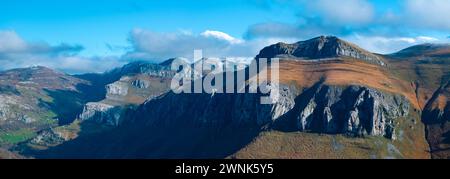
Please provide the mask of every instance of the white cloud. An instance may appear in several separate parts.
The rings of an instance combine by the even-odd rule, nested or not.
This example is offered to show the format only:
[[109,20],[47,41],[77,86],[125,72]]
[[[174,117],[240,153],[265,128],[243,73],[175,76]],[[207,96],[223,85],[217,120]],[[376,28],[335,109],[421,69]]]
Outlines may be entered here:
[[424,43],[447,42],[446,36],[450,33],[450,22],[447,17],[450,17],[450,0],[405,0],[399,1],[398,7],[393,5],[389,7],[390,2],[376,3],[372,0],[344,0],[340,1],[332,0],[317,0],[313,1],[305,0],[297,0],[304,7],[299,9],[297,22],[286,23],[278,22],[261,23],[250,26],[247,31],[245,37],[246,39],[269,38],[288,38],[305,40],[322,35],[333,35],[346,39],[372,51],[378,53],[391,53],[409,46]]
[[436,28],[441,29],[450,30],[450,21],[448,17],[450,17],[450,0],[406,0],[405,3],[405,9],[404,16],[409,20],[407,21],[417,27],[421,27]]
[[123,64],[123,63],[118,57],[84,57],[77,55],[84,47],[77,45],[60,44],[60,45],[53,46],[43,42],[28,42],[23,39],[14,31],[0,31],[0,70],[36,66],[44,66],[64,71],[70,73],[101,72]]
[[213,37],[218,39],[227,41],[232,44],[236,44],[243,43],[243,41],[239,39],[233,37],[223,32],[218,31],[206,30],[205,32],[201,33],[202,36],[208,38]]
[[199,34],[186,33],[182,32],[165,33],[161,33],[140,29],[136,29],[131,32],[129,39],[133,46],[133,50],[127,53],[123,58],[130,60],[144,60],[161,61],[169,58],[178,57],[184,57],[192,60],[194,50],[201,49],[205,57],[243,57],[247,58],[256,56],[261,48],[273,42],[273,38],[249,40],[243,40],[232,36],[223,32],[210,30],[205,31]]
[[435,38],[431,37],[422,36],[414,37],[394,37],[372,36],[367,36],[355,35],[353,36],[345,37],[345,39],[350,41],[369,51],[382,54],[390,54],[411,46],[424,43],[428,43],[439,42],[439,40]]
[[208,30],[198,34],[194,34],[190,32],[182,31],[171,33],[159,33],[147,30],[139,29],[135,29],[130,34],[129,38],[131,45],[130,50],[122,56],[88,57],[80,56],[79,52],[84,48],[80,46],[64,44],[53,46],[43,42],[38,43],[26,41],[13,31],[0,31],[0,70],[36,66],[44,66],[70,73],[103,72],[122,65],[131,61],[144,60],[158,62],[175,57],[184,57],[192,60],[194,50],[199,49],[203,50],[204,57],[213,57],[241,59],[251,59],[256,56],[263,47],[279,42],[294,42],[298,39],[290,38],[267,38],[247,40],[240,39],[219,31]]
[[26,44],[14,31],[0,31],[0,53],[3,52],[16,52],[20,51],[25,50],[27,45]]

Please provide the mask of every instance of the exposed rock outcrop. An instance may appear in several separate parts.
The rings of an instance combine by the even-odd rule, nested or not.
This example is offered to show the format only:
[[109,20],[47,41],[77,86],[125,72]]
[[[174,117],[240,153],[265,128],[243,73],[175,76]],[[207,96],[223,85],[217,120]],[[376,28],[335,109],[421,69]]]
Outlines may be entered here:
[[138,79],[134,81],[133,80],[132,85],[138,88],[143,89],[149,88],[150,84],[150,82],[145,80]]
[[10,95],[1,95],[0,93],[0,121],[13,120],[21,121],[27,123],[31,123],[36,121],[36,119],[29,117],[26,113],[26,111],[31,111],[32,109],[33,108],[25,103],[21,102],[21,100],[19,97]]
[[138,105],[142,103],[147,99],[151,99],[169,91],[171,79],[176,72],[170,70],[170,65],[174,58],[160,64],[155,64],[143,62],[135,62],[109,72],[109,74],[113,76],[117,75],[121,75],[118,80],[105,86],[106,90],[106,98],[98,102],[87,103],[84,107],[83,111],[78,118],[82,121],[90,120],[102,124],[112,126],[119,126],[124,118],[124,114],[134,105]]
[[295,118],[295,122],[298,130],[303,131],[311,131],[327,133],[345,133],[360,136],[365,135],[380,136],[384,136],[388,138],[395,138],[394,132],[395,128],[396,120],[400,118],[408,116],[410,104],[403,96],[391,94],[369,88],[357,86],[343,87],[325,85],[311,89],[297,99],[299,103],[297,111],[293,111]]
[[52,129],[46,129],[48,130],[44,130],[38,133],[38,135],[31,140],[30,143],[36,145],[41,145],[46,146],[57,145],[62,143],[66,141],[66,140],[61,134],[57,132]]
[[79,120],[83,121],[88,120],[94,121],[100,124],[103,124],[113,126],[118,126],[120,125],[122,121],[124,116],[123,115],[126,110],[126,107],[120,106],[115,106],[102,103],[98,102],[93,102],[85,105],[83,111],[79,116]]
[[128,94],[128,85],[125,83],[121,81],[116,81],[118,82],[115,82],[106,86],[107,92],[107,97],[109,94],[109,96],[113,95],[124,96]]

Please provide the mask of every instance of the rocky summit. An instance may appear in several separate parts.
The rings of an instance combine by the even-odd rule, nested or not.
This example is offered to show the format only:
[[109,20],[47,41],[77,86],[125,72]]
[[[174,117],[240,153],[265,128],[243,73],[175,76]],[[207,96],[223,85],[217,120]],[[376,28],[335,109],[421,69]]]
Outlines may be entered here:
[[371,53],[349,42],[345,41],[333,36],[322,36],[305,41],[301,41],[293,44],[279,43],[262,49],[260,53],[256,58],[260,58],[291,57],[296,58],[317,59],[321,59],[341,57],[349,57],[362,60],[381,65],[385,65],[382,59],[377,55]]

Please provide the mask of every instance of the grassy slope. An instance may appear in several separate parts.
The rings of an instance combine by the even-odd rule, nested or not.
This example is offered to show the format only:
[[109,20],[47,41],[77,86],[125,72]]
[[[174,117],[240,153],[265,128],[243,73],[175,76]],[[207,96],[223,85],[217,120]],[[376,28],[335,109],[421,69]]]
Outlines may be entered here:
[[15,131],[9,132],[1,132],[0,130],[0,145],[5,144],[14,144],[25,141],[32,138],[36,135],[31,129],[27,129],[26,128]]
[[17,144],[28,140],[36,136],[39,131],[58,126],[58,121],[60,122],[66,120],[74,120],[76,115],[81,111],[78,110],[82,109],[84,97],[78,92],[73,91],[69,89],[54,89],[50,90],[42,88],[39,85],[37,86],[26,84],[19,84],[19,83],[14,86],[16,93],[9,93],[5,95],[14,95],[20,105],[26,106],[26,108],[13,104],[9,104],[9,110],[18,116],[26,116],[33,120],[32,122],[26,123],[24,121],[14,120],[0,124],[0,148],[7,149]]
[[424,126],[421,122],[416,120],[418,116],[417,112],[413,112],[405,119],[400,119],[398,125],[400,130],[396,131],[401,133],[399,138],[393,141],[382,137],[368,137],[358,138],[348,137],[344,135],[336,135],[318,134],[298,132],[290,132],[268,131],[261,133],[255,140],[235,154],[228,157],[230,158],[253,159],[274,159],[278,158],[293,159],[359,159],[382,158],[414,158],[421,159],[430,158],[428,145],[425,138],[425,133]]
[[335,60],[331,60],[315,62],[311,61],[285,60],[280,61],[280,82],[290,84],[295,83],[300,88],[307,88],[312,86],[322,79],[324,79],[324,84],[335,85],[359,85],[366,86],[387,92],[401,94],[408,98],[408,99],[415,108],[419,108],[419,105],[416,99],[414,89],[410,82],[397,77],[388,70],[380,66],[363,62],[359,60],[349,59],[341,60],[337,59]]

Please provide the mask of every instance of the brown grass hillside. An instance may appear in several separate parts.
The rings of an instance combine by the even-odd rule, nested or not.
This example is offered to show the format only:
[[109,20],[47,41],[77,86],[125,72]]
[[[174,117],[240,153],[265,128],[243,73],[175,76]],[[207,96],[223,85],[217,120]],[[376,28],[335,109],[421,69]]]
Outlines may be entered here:
[[334,85],[358,85],[365,86],[391,93],[401,94],[407,98],[410,101],[414,108],[419,109],[423,105],[424,101],[417,101],[414,84],[408,81],[400,79],[394,75],[387,69],[381,66],[364,62],[359,60],[349,59],[336,59],[332,60],[315,61],[301,60],[280,60],[280,83],[289,84],[293,83],[299,87],[303,88],[307,88],[312,86],[323,78],[325,84]]

